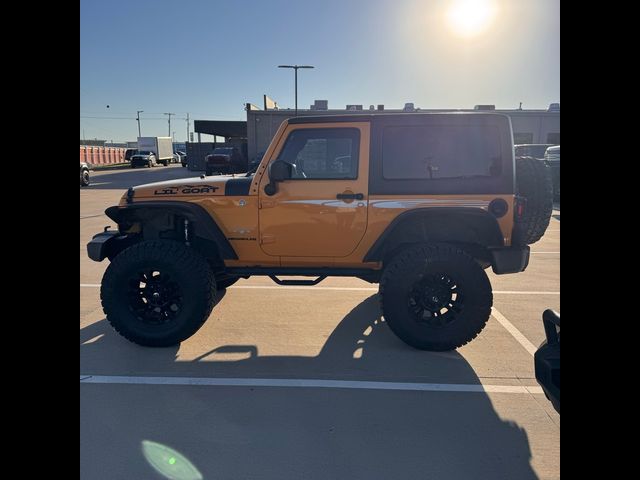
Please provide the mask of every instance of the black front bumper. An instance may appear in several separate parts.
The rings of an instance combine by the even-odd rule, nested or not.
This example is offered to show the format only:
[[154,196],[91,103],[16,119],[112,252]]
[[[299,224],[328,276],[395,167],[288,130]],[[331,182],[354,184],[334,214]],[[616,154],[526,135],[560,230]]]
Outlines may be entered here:
[[491,261],[493,272],[497,274],[502,274],[517,273],[525,270],[529,263],[530,251],[529,246],[520,246],[518,247],[503,247],[490,249],[491,255]]
[[95,235],[87,245],[87,251],[89,258],[95,261],[100,262],[112,254],[121,250],[129,239],[128,235],[122,235],[117,231],[105,231]]

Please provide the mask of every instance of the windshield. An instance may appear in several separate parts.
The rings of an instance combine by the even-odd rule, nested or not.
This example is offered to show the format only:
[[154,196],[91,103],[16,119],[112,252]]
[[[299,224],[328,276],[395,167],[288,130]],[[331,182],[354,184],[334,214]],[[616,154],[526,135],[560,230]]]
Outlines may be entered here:
[[228,147],[224,148],[221,147],[214,149],[213,153],[216,154],[222,154],[231,155],[233,152],[233,148]]
[[140,150],[139,155],[150,155],[154,153],[150,151],[149,151],[141,151]]

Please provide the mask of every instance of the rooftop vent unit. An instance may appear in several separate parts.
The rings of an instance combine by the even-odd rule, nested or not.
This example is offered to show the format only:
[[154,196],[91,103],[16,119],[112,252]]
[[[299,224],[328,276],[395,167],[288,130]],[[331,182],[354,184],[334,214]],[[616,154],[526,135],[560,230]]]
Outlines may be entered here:
[[548,108],[548,111],[551,112],[559,112],[560,110],[560,103],[551,103]]
[[474,108],[474,110],[485,110],[483,111],[491,110],[495,110],[495,105],[475,105]]
[[346,110],[350,111],[354,111],[363,110],[363,105],[346,105]]
[[310,106],[311,111],[312,110],[328,110],[328,100],[314,100],[314,104]]
[[377,110],[379,111],[383,111],[384,109],[384,105],[382,104],[378,104],[377,106]]
[[403,111],[407,112],[411,112],[415,110],[414,103],[405,103],[403,110]]

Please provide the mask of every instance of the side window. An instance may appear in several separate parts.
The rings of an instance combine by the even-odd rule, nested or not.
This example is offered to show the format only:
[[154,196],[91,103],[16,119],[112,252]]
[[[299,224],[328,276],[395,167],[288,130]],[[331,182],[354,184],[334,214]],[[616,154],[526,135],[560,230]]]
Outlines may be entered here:
[[461,126],[435,125],[433,126],[391,126],[384,129],[382,159],[383,175],[384,179],[400,179],[407,180],[422,179],[433,180],[451,178],[489,177],[500,176],[502,169],[501,146],[498,128],[494,126],[475,125]]
[[326,129],[304,129],[294,130],[288,137],[279,159],[293,165],[291,179],[356,179],[357,175],[359,156],[359,130],[352,128],[328,128]]

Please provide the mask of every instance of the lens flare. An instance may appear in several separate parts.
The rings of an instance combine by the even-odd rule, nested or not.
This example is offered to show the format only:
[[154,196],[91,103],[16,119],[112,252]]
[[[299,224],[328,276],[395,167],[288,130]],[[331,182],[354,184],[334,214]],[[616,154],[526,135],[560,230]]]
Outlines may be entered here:
[[486,31],[492,24],[498,12],[498,8],[495,2],[491,0],[455,0],[448,9],[446,15],[448,23],[453,32],[459,36],[467,38],[474,37]]

